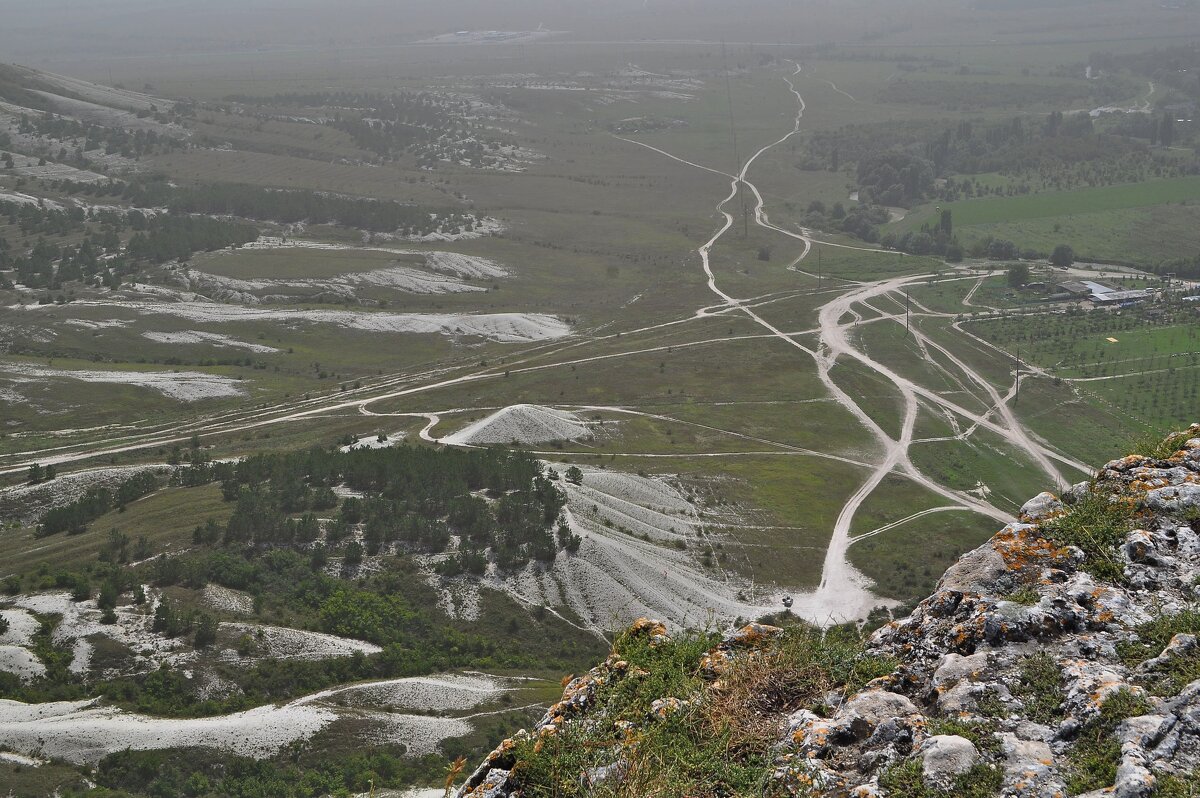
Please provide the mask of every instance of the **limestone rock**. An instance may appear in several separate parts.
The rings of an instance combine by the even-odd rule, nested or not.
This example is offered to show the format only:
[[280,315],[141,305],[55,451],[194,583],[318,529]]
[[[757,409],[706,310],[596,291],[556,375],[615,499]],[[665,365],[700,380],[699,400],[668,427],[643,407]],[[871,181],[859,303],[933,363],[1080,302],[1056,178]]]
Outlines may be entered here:
[[1065,505],[1053,494],[1048,492],[1043,492],[1027,502],[1020,509],[1018,515],[1021,520],[1027,523],[1031,523],[1046,520],[1062,513]]
[[955,735],[937,735],[927,739],[919,749],[924,777],[931,784],[943,790],[949,789],[957,777],[967,773],[980,759],[979,753],[974,744],[965,738]]
[[[1114,781],[1084,798],[1151,798],[1162,777],[1200,773],[1200,678],[1180,687],[1181,675],[1200,675],[1200,645],[1193,622],[1171,625],[1200,601],[1200,528],[1191,515],[1200,505],[1200,426],[1193,426],[1182,449],[1162,458],[1135,455],[1108,462],[1092,481],[1073,486],[1059,498],[1043,493],[1022,506],[1019,519],[956,562],[910,615],[879,628],[867,643],[867,655],[893,658],[898,668],[851,693],[825,687],[804,706],[788,705],[769,718],[779,737],[770,749],[769,794],[885,798],[890,773],[910,778],[917,764],[927,787],[951,792],[959,775],[980,767],[1005,798],[1060,798],[1067,795],[1072,758],[1082,741],[1109,736],[1103,754]],[[767,658],[783,630],[753,622],[727,634],[698,661],[697,694],[657,697],[643,719],[617,727],[609,760],[578,775],[582,783],[612,783],[628,774],[630,752],[653,724],[717,695],[725,701],[738,664]],[[572,680],[535,730],[535,735],[557,735],[568,723],[588,723],[605,708],[613,684],[640,676],[627,662],[614,655],[597,668]],[[1129,525],[1108,539],[1106,551],[1076,537],[1087,552],[1056,539],[1070,515],[1092,493],[1129,510]],[[518,798],[520,770],[514,751],[529,735],[519,735],[499,746],[459,792],[463,798]],[[642,618],[632,630],[657,645],[669,639],[664,625]],[[1156,621],[1153,647],[1143,640],[1149,622]],[[1163,646],[1162,629],[1178,632]],[[771,705],[766,695],[754,711]]]

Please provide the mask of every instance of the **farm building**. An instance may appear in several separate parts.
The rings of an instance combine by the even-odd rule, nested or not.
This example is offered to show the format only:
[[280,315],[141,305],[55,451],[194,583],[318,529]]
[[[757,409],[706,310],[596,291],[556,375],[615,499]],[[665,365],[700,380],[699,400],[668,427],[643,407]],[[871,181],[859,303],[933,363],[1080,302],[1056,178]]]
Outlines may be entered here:
[[1105,290],[1111,291],[1112,289],[1092,281],[1076,281],[1066,281],[1058,284],[1058,289],[1062,292],[1067,294],[1075,298],[1089,298],[1099,288],[1102,292]]
[[1126,307],[1146,300],[1151,297],[1151,292],[1144,290],[1137,290],[1117,291],[1109,290],[1102,293],[1092,293],[1091,300],[1096,306],[1111,306]]

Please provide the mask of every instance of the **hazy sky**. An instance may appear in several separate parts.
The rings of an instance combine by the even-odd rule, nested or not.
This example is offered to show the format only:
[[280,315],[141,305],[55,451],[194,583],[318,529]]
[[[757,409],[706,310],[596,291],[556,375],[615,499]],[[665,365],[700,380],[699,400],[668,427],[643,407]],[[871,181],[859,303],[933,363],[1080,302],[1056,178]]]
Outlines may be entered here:
[[[163,52],[247,47],[398,42],[459,29],[534,29],[540,25],[587,37],[743,39],[756,36],[802,36],[811,41],[830,19],[865,18],[847,29],[861,28],[871,17],[903,15],[918,6],[947,0],[442,0],[435,2],[412,0],[0,0],[0,48],[6,61],[34,55],[42,57]],[[876,7],[871,13],[861,13],[866,4]]]
[[[571,32],[572,38],[602,41],[660,39],[813,44],[830,42],[897,41],[937,44],[953,42],[969,46],[980,37],[1008,31],[1023,38],[1046,35],[1120,37],[1145,23],[1165,22],[1159,0],[0,0],[0,60],[47,68],[93,69],[107,60],[178,54],[271,50],[283,48],[322,49],[395,45],[462,29],[532,30],[539,26]],[[1177,35],[1197,19],[1195,14],[1182,11],[1188,19],[1165,26]]]

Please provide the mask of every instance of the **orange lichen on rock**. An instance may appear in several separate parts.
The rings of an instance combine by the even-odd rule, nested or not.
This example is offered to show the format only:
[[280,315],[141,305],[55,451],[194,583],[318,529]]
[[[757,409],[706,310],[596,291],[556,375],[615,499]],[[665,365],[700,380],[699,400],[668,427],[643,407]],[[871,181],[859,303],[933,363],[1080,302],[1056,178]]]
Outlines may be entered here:
[[662,637],[666,637],[667,633],[666,625],[662,622],[644,617],[641,617],[633,622],[629,629],[630,636],[645,636],[652,639]]
[[783,631],[779,627],[758,623],[751,623],[727,636],[723,642],[723,647],[754,648],[759,648],[765,645]]
[[714,679],[719,677],[727,672],[731,664],[732,658],[729,653],[723,650],[718,649],[706,653],[700,658],[699,667],[700,673],[705,677]]
[[995,535],[990,543],[1004,560],[1006,566],[1010,571],[1023,572],[1029,570],[1039,571],[1046,567],[1063,563],[1070,558],[1066,549],[1057,545],[1041,534],[1036,527],[1018,527],[1005,528]]

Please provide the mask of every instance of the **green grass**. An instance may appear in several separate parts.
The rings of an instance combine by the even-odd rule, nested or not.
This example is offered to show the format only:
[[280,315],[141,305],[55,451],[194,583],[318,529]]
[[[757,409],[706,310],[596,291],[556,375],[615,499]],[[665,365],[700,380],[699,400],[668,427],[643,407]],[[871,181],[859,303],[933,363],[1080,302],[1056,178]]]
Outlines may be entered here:
[[1087,556],[1081,568],[1099,579],[1116,584],[1121,583],[1124,577],[1123,561],[1119,555],[1119,548],[1132,528],[1134,505],[1127,497],[1114,496],[1093,488],[1068,508],[1067,513],[1042,525],[1043,533],[1057,544],[1063,546],[1078,546]]
[[219,485],[211,485],[197,488],[167,488],[128,505],[124,512],[113,511],[92,522],[85,533],[72,536],[61,534],[45,538],[34,538],[32,528],[6,534],[3,574],[29,574],[45,562],[55,568],[73,569],[93,565],[112,528],[118,529],[133,541],[145,535],[155,553],[177,550],[190,544],[192,530],[210,519],[223,523],[233,511],[233,506],[222,501]]
[[949,789],[942,790],[925,783],[921,759],[914,758],[889,768],[880,775],[879,784],[886,790],[888,795],[897,798],[937,798],[941,796],[955,796],[959,798],[989,798],[999,792],[1003,779],[1003,771],[995,766],[983,763],[976,764],[969,770],[956,778]]
[[852,544],[848,552],[851,563],[875,582],[874,590],[882,596],[904,601],[923,598],[930,593],[946,569],[964,553],[982,544],[996,532],[997,522],[970,512],[948,511],[933,514],[914,520],[888,531]]
[[1102,311],[1057,313],[1019,314],[1002,318],[967,323],[963,328],[1007,350],[1014,351],[1019,347],[1024,361],[1034,363],[1064,378],[1091,378],[1154,373],[1173,368],[1182,369],[1200,365],[1200,337],[1197,333],[1193,311],[1177,306],[1143,307],[1116,314]]
[[899,437],[903,421],[903,397],[891,382],[855,360],[842,359],[830,371],[830,376],[837,385],[850,395],[868,417],[888,435],[894,439]]
[[[1014,412],[1025,426],[1052,445],[1094,468],[1099,468],[1103,463],[1127,453],[1129,442],[1152,429],[1151,425],[1131,417],[1113,402],[1100,400],[1093,389],[1075,391],[1069,383],[1055,384],[1052,379],[1022,377],[1021,400],[1013,405]],[[1090,477],[1093,473],[1079,474],[1072,469],[1067,469],[1068,480]]]
[[[1200,215],[1200,177],[1176,177],[1135,183],[1006,197],[973,199],[940,206],[952,210],[956,231],[965,244],[988,235],[1017,242],[1018,247],[1048,253],[1058,244],[1071,244],[1079,257],[1151,266],[1196,250],[1200,243],[1197,225]],[[902,230],[918,229],[935,218],[936,212],[928,205],[894,226]]]
[[1069,793],[1075,795],[1112,786],[1115,781],[1121,754],[1121,746],[1115,735],[1116,728],[1123,720],[1150,712],[1152,707],[1145,699],[1126,690],[1122,690],[1105,699],[1098,718],[1087,723],[1080,732],[1074,746],[1069,750],[1064,776]]
[[[1173,615],[1163,615],[1134,629],[1138,641],[1128,641],[1118,644],[1118,653],[1126,666],[1132,668],[1150,658],[1157,657],[1177,634],[1200,635],[1200,610],[1189,608]],[[1172,658],[1153,672],[1138,679],[1152,694],[1160,696],[1172,696],[1177,694],[1189,683],[1200,677],[1200,655],[1193,651]]]
[[1035,722],[1053,726],[1063,718],[1062,705],[1064,696],[1060,684],[1062,677],[1060,668],[1054,658],[1043,651],[1026,657],[1019,667],[1020,678],[1015,684],[1013,692],[1023,703],[1025,716]]
[[[849,693],[875,677],[891,672],[897,663],[889,659],[863,656],[861,635],[853,629],[835,629],[826,633],[807,627],[791,627],[766,645],[759,657],[738,659],[724,678],[727,688],[719,693],[706,692],[698,667],[700,657],[716,641],[714,636],[692,632],[653,646],[644,635],[623,634],[614,644],[615,655],[628,663],[628,669],[600,686],[586,718],[571,720],[555,736],[527,738],[516,745],[513,775],[524,795],[539,798],[580,794],[580,773],[621,760],[627,769],[624,778],[594,786],[588,795],[632,798],[649,795],[677,798],[697,794],[760,795],[770,773],[778,719],[803,706],[815,706],[831,689]],[[649,717],[652,703],[659,698],[675,698],[688,703],[659,719]],[[639,678],[631,675],[636,668],[648,672]]]
[[883,527],[900,521],[918,510],[949,505],[947,500],[901,474],[891,473],[885,476],[877,488],[863,503],[855,517],[851,527],[851,536],[857,536],[873,532]]
[[930,735],[950,735],[959,736],[970,741],[982,753],[996,755],[1002,754],[1002,746],[999,740],[995,735],[997,728],[996,724],[987,721],[975,720],[966,720],[955,718],[934,718],[929,721],[927,729]]
[[[737,568],[760,582],[768,581],[783,585],[815,586],[819,580],[823,555],[832,526],[841,507],[865,476],[859,468],[839,462],[808,459],[750,457],[726,459],[690,467],[712,474],[723,501],[738,507],[752,508],[748,518],[743,517],[736,523],[749,525],[762,524],[762,528],[733,528],[728,531],[737,545],[727,544],[728,549],[736,551],[739,544],[744,550],[746,563]],[[662,462],[651,467],[662,468]]]
[[1152,793],[1152,798],[1200,798],[1200,777],[1194,773],[1182,775],[1159,775]]
[[[929,347],[927,357],[913,335],[906,333],[903,322],[885,319],[871,323],[862,323],[855,329],[861,350],[873,360],[885,364],[893,371],[971,411],[984,412],[989,404],[979,397],[983,392],[940,352]],[[899,308],[884,298],[875,304],[886,312],[903,311],[902,298]]]
[[1045,485],[1046,475],[1030,461],[1026,454],[1013,448],[993,433],[979,429],[969,439],[962,441],[956,440],[923,442],[912,446],[911,453],[913,462],[922,472],[948,487],[964,491],[977,491],[980,484],[987,488],[987,500],[1013,513],[1031,496],[1041,491]]
[[[1200,177],[1181,177],[1134,184],[1108,186],[1071,191],[1036,194],[1017,197],[987,198],[946,204],[941,207],[951,209],[956,228],[1126,209],[1168,204],[1200,199]],[[906,228],[916,229],[932,218],[932,214],[917,214],[903,223]]]
[[991,235],[1018,243],[1021,247],[1048,254],[1059,244],[1070,244],[1081,260],[1097,260],[1151,267],[1196,251],[1200,241],[1197,225],[1200,220],[1200,204],[1190,200],[1188,204],[1172,204],[1046,217],[957,228],[964,243]]

